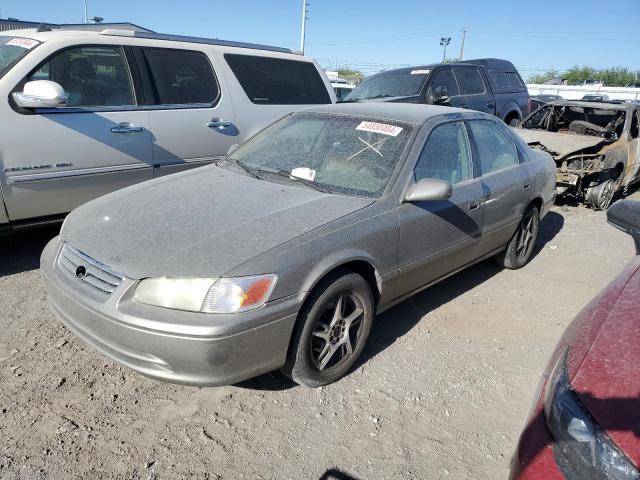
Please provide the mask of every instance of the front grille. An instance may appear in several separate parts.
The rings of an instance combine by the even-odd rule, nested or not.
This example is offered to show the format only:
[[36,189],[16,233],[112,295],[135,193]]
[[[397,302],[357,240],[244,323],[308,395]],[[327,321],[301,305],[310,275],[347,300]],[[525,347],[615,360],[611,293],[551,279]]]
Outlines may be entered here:
[[89,257],[68,244],[64,243],[58,258],[58,267],[64,274],[76,283],[88,291],[100,297],[105,298],[109,296],[122,282],[124,276],[96,260]]

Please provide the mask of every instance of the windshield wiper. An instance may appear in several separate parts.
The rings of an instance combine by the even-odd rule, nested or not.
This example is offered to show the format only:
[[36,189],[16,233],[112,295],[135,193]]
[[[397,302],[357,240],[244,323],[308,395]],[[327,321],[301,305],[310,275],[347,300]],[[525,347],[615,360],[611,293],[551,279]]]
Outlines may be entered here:
[[[259,169],[254,169],[254,168],[237,159],[228,157],[226,158],[220,162],[225,161],[229,161],[234,163],[240,167],[246,172],[253,177],[257,179],[262,179],[262,177],[255,171]],[[216,163],[217,166],[219,163]]]

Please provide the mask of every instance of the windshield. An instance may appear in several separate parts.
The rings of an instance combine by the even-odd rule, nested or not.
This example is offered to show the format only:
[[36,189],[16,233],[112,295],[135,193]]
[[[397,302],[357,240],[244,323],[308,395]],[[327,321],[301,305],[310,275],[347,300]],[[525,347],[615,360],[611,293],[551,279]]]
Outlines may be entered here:
[[367,78],[360,83],[350,94],[346,99],[348,101],[355,101],[365,99],[389,97],[402,96],[414,96],[419,95],[430,70],[426,69],[405,69],[407,70],[383,72]]
[[11,68],[16,63],[26,55],[33,48],[39,44],[38,41],[26,38],[18,37],[0,36],[0,78],[6,74]]
[[269,181],[299,182],[326,192],[358,196],[377,197],[382,194],[399,162],[413,127],[409,124],[389,120],[371,119],[355,116],[311,113],[298,113],[286,117],[244,144],[222,164],[226,166],[234,163],[254,176]]

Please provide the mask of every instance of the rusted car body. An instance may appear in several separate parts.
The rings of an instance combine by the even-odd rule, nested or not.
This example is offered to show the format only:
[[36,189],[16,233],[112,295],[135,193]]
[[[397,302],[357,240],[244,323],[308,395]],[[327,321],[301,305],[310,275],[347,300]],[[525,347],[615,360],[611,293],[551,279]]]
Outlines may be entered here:
[[544,105],[525,118],[515,130],[521,138],[532,147],[546,151],[552,155],[557,164],[557,195],[571,195],[597,210],[606,210],[617,193],[625,194],[630,185],[640,180],[640,141],[639,136],[640,106],[632,104],[620,104],[561,100]]

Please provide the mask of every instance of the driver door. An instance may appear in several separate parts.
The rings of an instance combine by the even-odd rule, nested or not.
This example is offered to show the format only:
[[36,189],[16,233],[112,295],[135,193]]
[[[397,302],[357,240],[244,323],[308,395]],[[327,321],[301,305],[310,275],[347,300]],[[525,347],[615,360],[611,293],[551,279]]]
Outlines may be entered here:
[[479,254],[483,215],[482,186],[475,169],[465,125],[461,120],[439,125],[432,130],[414,169],[414,181],[424,178],[435,178],[452,183],[452,195],[448,200],[440,201],[405,203],[399,208],[400,234],[400,274],[395,295],[402,296],[434,281],[476,259]]
[[[454,107],[467,108],[467,101],[465,96],[461,94],[456,78],[451,68],[445,68],[437,71],[429,85],[426,95],[427,103],[444,105]],[[448,98],[445,102],[435,103],[435,94],[438,91],[446,91]]]

